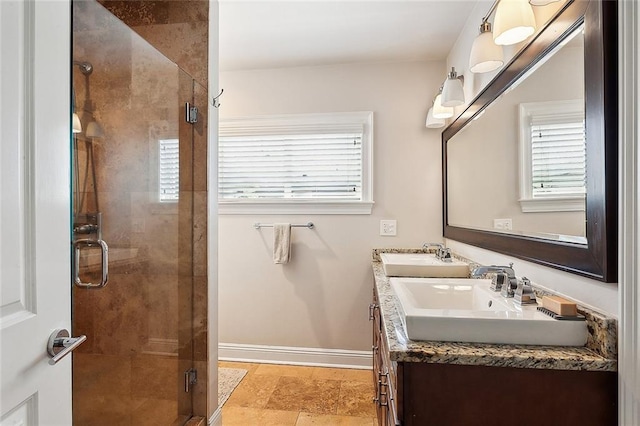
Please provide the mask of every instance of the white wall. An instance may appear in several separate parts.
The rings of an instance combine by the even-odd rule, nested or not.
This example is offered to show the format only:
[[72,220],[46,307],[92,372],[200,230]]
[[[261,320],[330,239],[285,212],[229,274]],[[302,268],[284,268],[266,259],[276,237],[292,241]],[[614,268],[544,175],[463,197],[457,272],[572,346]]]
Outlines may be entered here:
[[[458,252],[480,263],[504,264],[508,262],[514,262],[514,268],[519,276],[525,275],[535,283],[541,285],[596,309],[614,316],[618,315],[618,289],[617,284],[606,284],[548,268],[453,241],[447,241],[448,245]],[[454,66],[465,75],[465,95],[468,102],[472,100],[490,81],[497,72],[484,75],[475,75],[468,70],[468,60],[472,43],[478,32],[478,27],[482,17],[488,11],[489,5],[484,2],[479,2],[476,6],[448,57],[447,62],[448,67]],[[517,47],[505,49],[505,64],[517,51]],[[457,113],[463,112],[465,106],[456,108]]]
[[[219,119],[236,116],[345,111],[374,111],[374,205],[372,215],[302,215],[280,216],[219,215],[219,334],[221,343],[228,343],[369,351],[371,344],[371,326],[368,320],[368,307],[372,295],[371,249],[378,247],[417,247],[427,240],[442,241],[441,222],[441,167],[440,132],[426,129],[424,123],[428,106],[445,73],[444,62],[430,63],[354,64],[314,67],[226,72],[221,73],[220,86],[225,90]],[[315,222],[315,229],[298,228],[292,231],[292,259],[288,265],[275,265],[272,260],[272,233],[269,228],[257,230],[252,227],[254,222],[281,222],[304,223]],[[379,237],[380,219],[397,219],[399,234],[395,237]]]

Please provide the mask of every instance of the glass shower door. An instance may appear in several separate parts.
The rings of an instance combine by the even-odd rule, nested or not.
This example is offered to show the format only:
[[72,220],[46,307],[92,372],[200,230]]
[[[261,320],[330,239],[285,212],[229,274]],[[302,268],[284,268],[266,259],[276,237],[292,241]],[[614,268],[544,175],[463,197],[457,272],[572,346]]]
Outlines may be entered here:
[[[73,355],[73,401],[74,423],[80,425],[183,425],[206,402],[206,349],[203,354],[194,338],[194,315],[202,318],[202,307],[194,311],[194,284],[207,275],[197,271],[203,256],[193,238],[202,238],[202,229],[196,228],[194,207],[201,203],[202,193],[193,190],[199,179],[194,179],[195,141],[201,140],[205,128],[202,119],[206,112],[201,110],[198,123],[187,123],[188,104],[206,103],[206,92],[193,79],[95,1],[73,2],[73,83],[74,111],[80,123],[73,138],[73,237],[76,276],[73,291],[73,333],[87,335],[87,340]],[[206,334],[201,325],[198,334]]]

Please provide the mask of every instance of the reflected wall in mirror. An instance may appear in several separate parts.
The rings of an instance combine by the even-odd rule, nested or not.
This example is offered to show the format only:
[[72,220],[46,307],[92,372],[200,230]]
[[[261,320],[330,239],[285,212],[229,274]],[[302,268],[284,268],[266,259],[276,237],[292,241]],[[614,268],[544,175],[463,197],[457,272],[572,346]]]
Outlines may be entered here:
[[569,2],[552,18],[471,103],[467,108],[443,133],[443,155],[444,237],[606,282],[616,282],[617,275],[617,2],[608,0],[574,0]]
[[497,229],[525,235],[586,243],[585,206],[584,67],[583,24],[581,25],[473,120],[449,140],[447,145],[448,217],[450,225],[485,230]]

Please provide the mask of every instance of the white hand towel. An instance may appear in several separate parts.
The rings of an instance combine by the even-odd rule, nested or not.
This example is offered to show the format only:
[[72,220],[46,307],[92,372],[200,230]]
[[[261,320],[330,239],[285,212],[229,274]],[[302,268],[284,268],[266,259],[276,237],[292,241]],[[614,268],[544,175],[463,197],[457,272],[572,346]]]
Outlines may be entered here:
[[273,226],[274,243],[273,241],[273,258],[275,264],[285,264],[289,262],[290,256],[290,243],[291,225],[288,223],[275,223]]

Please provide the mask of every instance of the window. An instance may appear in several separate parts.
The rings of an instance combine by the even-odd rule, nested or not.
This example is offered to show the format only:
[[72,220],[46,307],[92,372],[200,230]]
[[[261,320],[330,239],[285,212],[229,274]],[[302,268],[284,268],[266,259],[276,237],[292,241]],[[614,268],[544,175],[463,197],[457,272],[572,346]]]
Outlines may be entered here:
[[219,213],[224,214],[261,213],[370,214],[372,205],[371,165],[372,159],[372,112],[358,113],[312,114],[229,119],[220,121],[219,150]]
[[164,139],[159,141],[158,186],[159,202],[177,202],[179,198],[179,139]]
[[585,123],[583,100],[574,101],[558,101],[520,104],[520,203],[523,212],[580,211],[584,211],[586,188],[585,184],[586,168]]

